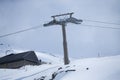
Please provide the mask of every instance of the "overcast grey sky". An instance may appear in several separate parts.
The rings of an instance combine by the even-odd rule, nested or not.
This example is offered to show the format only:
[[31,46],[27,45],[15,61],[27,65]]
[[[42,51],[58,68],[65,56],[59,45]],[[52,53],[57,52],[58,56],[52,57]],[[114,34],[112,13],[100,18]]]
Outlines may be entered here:
[[[52,20],[50,16],[58,14],[70,12],[74,12],[75,13],[73,16],[79,19],[87,19],[94,20],[103,21],[107,22],[120,23],[120,0],[0,0],[0,35],[2,35],[13,32],[25,29],[31,27],[40,25],[41,26],[42,28],[37,29],[14,35],[8,36],[9,37],[0,38],[0,43],[10,44],[12,48],[17,49],[23,49],[40,51],[50,53],[63,55],[62,39],[62,35],[61,28],[62,27],[58,26],[43,27],[41,25],[47,22],[48,21]],[[103,28],[87,27],[81,25],[69,24],[68,23],[67,30],[67,36],[69,55],[72,57],[78,58],[85,57],[96,57],[99,52],[102,56],[104,56],[116,55],[120,54],[120,30],[114,29]],[[100,23],[96,23],[84,21],[83,22],[82,24],[86,24],[109,27],[120,27],[120,25],[104,24]]]

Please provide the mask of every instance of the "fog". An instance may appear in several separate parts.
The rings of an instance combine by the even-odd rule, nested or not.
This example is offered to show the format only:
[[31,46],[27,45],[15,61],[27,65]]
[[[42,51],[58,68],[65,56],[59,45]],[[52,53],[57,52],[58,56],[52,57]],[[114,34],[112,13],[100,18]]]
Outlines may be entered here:
[[14,32],[32,27],[36,26],[40,26],[40,28],[39,29],[35,29],[21,33],[1,38],[0,39],[0,43],[6,44],[5,45],[0,45],[1,50],[8,47],[5,47],[9,44],[12,49],[31,50],[50,53],[55,54],[63,55],[63,46],[61,26],[55,26],[43,27],[42,25],[47,22],[52,20],[51,16],[53,15],[71,12],[74,12],[73,16],[79,19],[83,19],[83,23],[78,25],[74,24],[68,24],[66,28],[67,32],[67,39],[69,56],[76,58],[94,57],[98,56],[99,52],[100,56],[104,56],[119,55],[120,53],[120,29],[104,28],[86,26],[82,26],[82,24],[87,24],[99,26],[111,27],[115,27],[119,28],[120,26],[120,25],[108,24],[106,24],[94,22],[85,21],[84,19],[89,20],[101,21],[105,22],[120,23],[120,1],[118,0],[0,0],[0,35],[8,34],[9,33]]

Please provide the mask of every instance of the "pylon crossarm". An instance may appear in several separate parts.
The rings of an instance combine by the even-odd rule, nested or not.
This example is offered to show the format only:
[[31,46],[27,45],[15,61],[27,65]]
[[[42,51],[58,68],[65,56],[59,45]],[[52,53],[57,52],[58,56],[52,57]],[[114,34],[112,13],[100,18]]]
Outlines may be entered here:
[[53,18],[63,16],[70,15],[71,17],[73,13],[74,15],[73,11],[72,13],[67,13],[58,15],[50,16]]
[[80,23],[84,21],[83,20],[79,20],[73,17],[69,17],[71,18],[67,18],[66,21],[67,22],[73,23],[76,24],[82,24]]
[[65,21],[55,21],[54,20],[50,21],[50,22],[43,25],[43,26],[47,27],[46,26],[58,25],[62,25],[66,23]]
[[45,26],[55,25],[55,24],[54,20],[53,20],[48,23],[42,25],[44,26],[47,27]]

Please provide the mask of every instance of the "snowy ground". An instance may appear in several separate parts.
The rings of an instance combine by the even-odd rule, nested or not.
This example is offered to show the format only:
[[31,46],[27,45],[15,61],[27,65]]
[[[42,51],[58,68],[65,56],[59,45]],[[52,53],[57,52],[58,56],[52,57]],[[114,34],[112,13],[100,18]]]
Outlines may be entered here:
[[[19,69],[0,69],[0,80],[120,80],[120,55],[116,56],[96,58],[91,58],[75,60],[71,61],[72,62],[68,65],[64,66],[62,62],[63,62],[62,58],[60,58],[50,54],[46,54],[37,52],[36,53],[39,59],[41,59],[49,63],[47,64],[46,64],[38,66],[26,66]],[[52,64],[49,64],[50,63]]]

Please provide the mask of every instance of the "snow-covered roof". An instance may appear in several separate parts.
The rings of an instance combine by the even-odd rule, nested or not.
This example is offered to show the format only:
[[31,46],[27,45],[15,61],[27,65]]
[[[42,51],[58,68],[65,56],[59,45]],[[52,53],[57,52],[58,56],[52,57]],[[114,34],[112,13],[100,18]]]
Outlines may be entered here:
[[26,60],[38,63],[38,59],[34,51],[26,51],[28,52],[24,52],[15,54],[10,54],[0,58],[0,64],[13,62],[21,60]]

